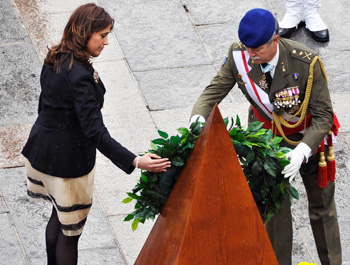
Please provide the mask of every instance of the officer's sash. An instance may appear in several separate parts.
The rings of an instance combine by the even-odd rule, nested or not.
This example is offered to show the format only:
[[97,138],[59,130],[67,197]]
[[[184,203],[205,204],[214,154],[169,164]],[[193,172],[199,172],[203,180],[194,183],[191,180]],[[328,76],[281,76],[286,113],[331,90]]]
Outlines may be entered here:
[[248,74],[252,68],[248,65],[249,55],[247,51],[232,51],[233,56],[238,72],[242,76],[241,79],[245,84],[247,92],[252,100],[259,106],[260,110],[264,112],[264,114],[272,120],[272,112],[274,108],[273,104],[269,101],[269,97],[267,93],[251,80]]

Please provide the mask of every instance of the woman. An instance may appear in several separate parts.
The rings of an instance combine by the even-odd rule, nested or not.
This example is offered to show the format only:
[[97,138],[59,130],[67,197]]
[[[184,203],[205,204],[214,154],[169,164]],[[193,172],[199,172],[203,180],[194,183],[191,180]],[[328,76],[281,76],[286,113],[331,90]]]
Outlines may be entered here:
[[77,264],[77,250],[78,242],[92,204],[92,197],[96,152],[96,148],[117,166],[130,175],[135,167],[150,171],[164,171],[171,165],[167,158],[162,158],[153,154],[147,154],[141,157],[135,155],[112,138],[108,132],[103,122],[101,111],[104,99],[105,88],[91,64],[90,59],[99,56],[105,45],[108,45],[108,35],[112,30],[114,21],[106,11],[102,8],[91,3],[79,7],[71,16],[65,28],[61,43],[49,49],[41,74],[41,93],[39,101],[39,115],[32,129],[28,140],[22,152],[26,159],[27,181],[28,195],[35,198],[41,198],[51,201],[53,205],[52,213],[46,229],[46,243],[48,264]]

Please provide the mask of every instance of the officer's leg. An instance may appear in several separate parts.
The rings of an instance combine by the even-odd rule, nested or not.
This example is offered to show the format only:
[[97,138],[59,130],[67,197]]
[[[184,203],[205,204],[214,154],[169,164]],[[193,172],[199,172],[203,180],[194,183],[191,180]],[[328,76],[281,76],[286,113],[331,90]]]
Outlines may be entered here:
[[322,265],[341,265],[341,249],[339,231],[336,209],[334,198],[334,192],[335,188],[334,183],[329,183],[326,188],[318,188],[318,166],[319,156],[316,156],[316,158],[311,160],[310,162],[302,166],[300,172],[301,173],[308,197],[309,205],[309,213],[310,221],[319,257],[321,261]]
[[291,258],[293,238],[292,232],[292,220],[289,197],[288,193],[285,197],[286,201],[285,205],[279,214],[272,217],[265,225],[268,234],[273,248],[277,257],[279,264],[284,265],[292,265],[292,258]]

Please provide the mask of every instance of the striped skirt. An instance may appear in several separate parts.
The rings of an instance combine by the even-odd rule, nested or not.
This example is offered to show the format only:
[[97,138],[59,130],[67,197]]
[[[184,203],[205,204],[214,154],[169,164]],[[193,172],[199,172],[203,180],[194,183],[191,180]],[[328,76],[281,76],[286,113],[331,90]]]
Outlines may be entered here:
[[63,178],[51,176],[38,171],[32,167],[29,161],[25,158],[25,165],[27,173],[27,190],[29,198],[42,199],[52,202],[57,212],[59,221],[60,221],[62,229],[64,235],[69,236],[76,236],[82,233],[87,217],[92,205],[93,187],[94,182],[95,168],[88,174],[77,178]]

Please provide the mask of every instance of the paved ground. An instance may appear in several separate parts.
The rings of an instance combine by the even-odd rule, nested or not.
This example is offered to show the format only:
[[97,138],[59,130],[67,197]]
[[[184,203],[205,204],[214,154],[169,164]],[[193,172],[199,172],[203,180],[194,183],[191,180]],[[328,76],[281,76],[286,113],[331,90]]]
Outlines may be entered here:
[[[218,69],[230,43],[237,40],[237,28],[239,20],[246,11],[254,7],[262,7],[273,11],[280,20],[284,13],[284,1],[272,0],[249,0],[245,1],[217,0],[99,0],[98,4],[106,8],[116,20],[115,27],[110,37],[110,44],[94,64],[107,88],[105,106],[103,110],[106,124],[113,136],[135,153],[148,150],[150,140],[157,136],[157,128],[175,135],[177,127],[186,126],[193,103]],[[80,0],[0,0],[0,200],[0,264],[45,264],[44,231],[51,208],[45,203],[28,201],[26,196],[25,175],[22,158],[19,153],[28,135],[30,128],[36,117],[40,70],[47,47],[59,40],[64,26],[70,14],[77,6],[90,1]],[[132,210],[132,205],[122,205],[121,200],[126,197],[125,192],[131,190],[140,174],[138,170],[130,176],[125,174],[106,159],[98,155],[94,204],[79,246],[80,250],[79,264],[133,264],[153,224],[141,225],[135,233],[131,231],[130,223],[123,222],[124,216]],[[346,0],[322,1],[321,13],[330,30],[331,41],[322,45],[311,40],[304,29],[299,30],[292,38],[309,46],[319,52],[326,66],[334,108],[342,126],[335,149],[338,170],[336,199],[340,224],[344,264],[350,264],[350,250],[349,195],[347,188],[350,167],[349,160],[350,128],[348,104],[350,93],[346,86],[350,72],[348,63],[350,59],[348,19],[350,8]],[[303,261],[319,263],[307,215],[306,196],[299,179],[297,186],[302,198],[293,205],[295,235],[293,255],[294,264]],[[243,121],[246,117],[247,103],[240,93],[235,88],[219,107],[224,117],[239,114]]]

